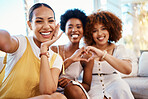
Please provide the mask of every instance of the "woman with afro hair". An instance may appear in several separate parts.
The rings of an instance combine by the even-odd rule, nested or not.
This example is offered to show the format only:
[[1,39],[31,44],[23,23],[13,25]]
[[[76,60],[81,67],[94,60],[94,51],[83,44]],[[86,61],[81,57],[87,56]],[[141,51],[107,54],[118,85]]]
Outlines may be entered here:
[[92,79],[91,88],[89,92],[88,93],[91,99],[134,99],[129,86],[125,81],[121,79],[119,72],[123,73],[124,74],[130,74],[132,70],[132,66],[131,64],[132,60],[128,54],[126,48],[122,45],[117,45],[116,43],[122,36],[122,21],[116,16],[112,13],[108,11],[102,11],[98,10],[100,11],[95,12],[88,16],[88,19],[86,24],[84,36],[84,40],[87,46],[86,49],[87,52],[91,52],[92,53],[92,57],[90,57],[94,59],[94,65],[92,73]]
[[[69,99],[89,99],[89,96],[87,95],[87,91],[89,91],[91,83],[92,73],[93,66],[93,61],[89,61],[88,63],[88,60],[82,57],[85,52],[85,51],[84,47],[80,48],[79,49],[79,44],[81,39],[83,36],[85,26],[87,17],[84,12],[78,9],[69,9],[71,10],[67,10],[62,16],[61,14],[61,19],[60,23],[61,25],[60,27],[63,32],[65,32],[69,40],[69,42],[65,45],[52,46],[52,50],[60,54],[64,61],[64,64],[65,74],[61,74],[60,77],[59,82],[59,86],[57,91],[60,92],[64,93],[65,96]],[[80,83],[78,82],[78,78],[80,75],[82,71],[84,69],[82,83]],[[91,63],[92,65],[90,65]]]

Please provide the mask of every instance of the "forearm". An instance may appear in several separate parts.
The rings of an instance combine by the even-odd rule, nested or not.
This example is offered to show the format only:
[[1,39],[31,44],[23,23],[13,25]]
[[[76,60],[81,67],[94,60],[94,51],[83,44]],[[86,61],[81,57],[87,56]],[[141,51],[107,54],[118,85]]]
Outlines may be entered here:
[[85,83],[81,83],[81,84],[87,92],[90,90],[90,85]]
[[83,74],[83,78],[82,85],[88,93],[89,89],[90,90],[91,83],[92,79],[92,73],[94,62],[94,60],[90,60],[89,62],[81,62],[81,66],[82,65],[84,70]]
[[41,67],[40,72],[40,85],[39,83],[40,87],[40,90],[41,94],[51,94],[55,91],[56,91],[57,86],[56,85],[54,80],[50,69],[48,63],[49,65],[49,62],[47,56],[43,55],[42,57],[41,55],[41,65],[40,69]]
[[[57,88],[52,74],[51,70],[49,65],[48,56],[44,55],[41,55],[41,59],[40,70],[40,84],[39,85],[41,94],[52,94],[56,89]],[[41,51],[39,52],[43,53],[47,52],[48,47],[46,45],[42,44],[41,45],[41,49],[40,47]]]
[[74,61],[70,58],[68,58],[64,60],[64,69],[67,69],[73,62]]
[[126,74],[130,74],[132,70],[132,66],[130,62],[131,61],[127,61],[119,59],[118,59],[109,54],[106,54],[104,58],[104,60],[105,60],[114,68],[120,72]]

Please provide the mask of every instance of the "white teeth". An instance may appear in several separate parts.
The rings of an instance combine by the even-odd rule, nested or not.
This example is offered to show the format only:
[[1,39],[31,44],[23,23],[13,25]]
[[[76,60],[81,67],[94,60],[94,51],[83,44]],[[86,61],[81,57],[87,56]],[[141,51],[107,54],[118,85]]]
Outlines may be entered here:
[[44,33],[41,32],[42,35],[48,35],[52,32]]
[[97,39],[102,40],[105,39],[103,38],[105,37],[101,37]]
[[77,38],[79,36],[77,35],[72,35],[72,38]]

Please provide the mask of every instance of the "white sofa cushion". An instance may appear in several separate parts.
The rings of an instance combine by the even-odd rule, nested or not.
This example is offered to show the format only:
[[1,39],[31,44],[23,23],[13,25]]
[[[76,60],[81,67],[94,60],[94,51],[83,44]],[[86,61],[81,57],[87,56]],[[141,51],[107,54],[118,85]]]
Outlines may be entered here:
[[135,98],[136,99],[148,99],[148,77],[131,77],[127,78],[123,78],[129,85],[133,94]]
[[141,56],[140,55],[139,64],[138,76],[148,76],[148,52],[143,52]]

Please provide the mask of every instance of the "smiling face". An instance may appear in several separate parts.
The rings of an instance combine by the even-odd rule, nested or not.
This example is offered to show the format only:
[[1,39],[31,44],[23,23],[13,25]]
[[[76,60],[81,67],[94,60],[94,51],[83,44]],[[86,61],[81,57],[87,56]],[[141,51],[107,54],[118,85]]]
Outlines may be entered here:
[[99,24],[95,24],[92,32],[94,41],[95,41],[97,45],[101,45],[102,46],[106,44],[108,44],[109,34],[109,33],[106,28],[107,27],[102,26],[104,25]]
[[33,40],[34,38],[35,44],[39,47],[41,46],[39,45],[43,42],[45,42],[52,39],[54,32],[55,28],[56,24],[55,26],[54,14],[52,10],[44,6],[40,7],[34,10],[33,13],[32,21],[30,23],[28,20],[28,24],[30,28],[34,33]]
[[67,35],[69,39],[72,43],[79,43],[83,35],[83,27],[82,23],[79,19],[75,18],[72,18],[68,20],[66,24],[65,31],[65,32]]

